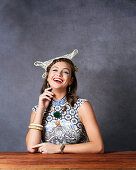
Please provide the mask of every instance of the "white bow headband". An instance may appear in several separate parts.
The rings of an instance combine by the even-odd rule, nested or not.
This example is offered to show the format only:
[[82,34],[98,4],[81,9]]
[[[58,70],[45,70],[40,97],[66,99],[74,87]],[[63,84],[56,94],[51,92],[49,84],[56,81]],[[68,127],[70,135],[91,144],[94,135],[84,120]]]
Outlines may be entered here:
[[[39,61],[37,61],[33,64],[36,66],[38,66],[46,70],[45,71],[45,72],[42,76],[42,78],[46,78],[47,68],[55,59],[66,58],[70,60],[72,60],[74,57],[78,52],[78,51],[76,48],[72,53],[64,55],[64,56],[57,57],[53,59],[48,60],[48,61],[43,62]],[[77,69],[79,68],[75,65],[74,64],[75,68],[75,71],[79,70]]]

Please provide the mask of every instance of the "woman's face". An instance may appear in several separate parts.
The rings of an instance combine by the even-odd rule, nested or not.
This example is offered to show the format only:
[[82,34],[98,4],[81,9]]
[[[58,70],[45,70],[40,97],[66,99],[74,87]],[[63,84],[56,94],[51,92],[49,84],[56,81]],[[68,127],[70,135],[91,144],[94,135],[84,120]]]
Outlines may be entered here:
[[50,70],[48,74],[48,78],[47,79],[49,83],[52,88],[61,88],[66,89],[68,85],[71,85],[72,84],[71,73],[71,68],[69,64],[67,62],[61,61],[62,62],[58,62],[53,65]]

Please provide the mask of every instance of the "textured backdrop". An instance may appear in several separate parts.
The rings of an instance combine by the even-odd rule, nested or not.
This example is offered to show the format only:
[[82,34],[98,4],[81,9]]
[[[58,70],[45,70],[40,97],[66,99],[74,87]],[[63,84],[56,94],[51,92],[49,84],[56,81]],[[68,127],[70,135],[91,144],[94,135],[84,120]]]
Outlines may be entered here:
[[78,95],[83,98],[87,98],[91,103],[94,109],[104,142],[106,151],[136,150],[136,98],[136,9],[136,0],[19,0],[0,0],[0,98],[0,151],[26,151],[25,138],[28,128],[31,110],[32,107],[37,104],[40,91],[43,81],[41,77],[44,71],[40,68],[34,67],[33,64],[36,60],[44,61],[51,58],[60,56],[64,54],[72,52],[76,47],[79,51],[78,56],[74,58],[74,62],[79,66],[79,72],[77,73],[78,85]]

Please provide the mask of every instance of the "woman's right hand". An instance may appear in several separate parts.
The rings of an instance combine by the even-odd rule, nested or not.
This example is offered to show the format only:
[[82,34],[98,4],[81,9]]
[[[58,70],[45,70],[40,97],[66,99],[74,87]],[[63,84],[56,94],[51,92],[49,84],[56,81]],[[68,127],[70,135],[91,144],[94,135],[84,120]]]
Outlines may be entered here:
[[50,102],[53,97],[54,93],[53,93],[49,90],[53,89],[50,87],[48,88],[46,88],[43,93],[39,96],[39,100],[38,107],[44,110],[47,109],[48,106]]

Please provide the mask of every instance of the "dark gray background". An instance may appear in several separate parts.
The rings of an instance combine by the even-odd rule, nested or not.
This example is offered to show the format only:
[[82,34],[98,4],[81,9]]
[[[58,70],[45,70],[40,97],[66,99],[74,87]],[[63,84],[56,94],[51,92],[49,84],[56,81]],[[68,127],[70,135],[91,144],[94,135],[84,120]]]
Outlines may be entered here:
[[91,103],[94,109],[104,142],[106,151],[136,150],[136,86],[136,1],[134,0],[19,0],[0,0],[0,98],[0,151],[26,151],[25,138],[28,128],[31,110],[32,107],[37,104],[40,91],[43,81],[41,77],[44,72],[44,70],[33,65],[36,60],[44,61],[48,59],[70,53],[76,48],[79,50],[79,54],[73,59],[79,68],[77,75],[78,83],[78,95],[83,98],[87,98]]

